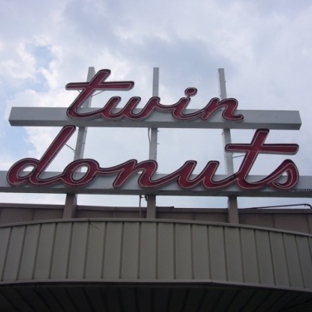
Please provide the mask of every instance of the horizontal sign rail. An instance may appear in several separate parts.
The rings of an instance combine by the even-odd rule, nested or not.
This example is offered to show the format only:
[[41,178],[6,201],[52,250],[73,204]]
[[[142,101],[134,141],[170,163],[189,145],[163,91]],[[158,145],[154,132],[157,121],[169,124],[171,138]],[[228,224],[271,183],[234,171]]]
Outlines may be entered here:
[[[205,189],[201,186],[197,186],[189,189],[182,189],[175,182],[156,188],[143,188],[138,183],[139,174],[135,175],[127,180],[125,184],[120,187],[114,187],[113,185],[116,175],[106,176],[97,176],[90,184],[82,186],[66,186],[62,184],[58,184],[53,186],[27,185],[20,185],[14,186],[7,184],[7,171],[0,171],[0,192],[15,193],[43,193],[66,194],[70,193],[75,194],[113,194],[136,195],[165,195],[200,196],[229,196],[254,197],[278,197],[301,198],[307,198],[312,196],[312,176],[300,176],[298,183],[292,190],[279,190],[278,192],[268,187],[262,189],[250,190],[243,190],[234,184],[226,187],[215,189]],[[42,174],[42,179],[59,175],[61,172],[46,172]],[[264,176],[250,175],[247,181],[257,181],[265,177]],[[215,175],[214,180],[218,181],[224,179],[227,175]],[[153,179],[158,179],[164,176],[164,174],[154,174]],[[85,173],[76,173],[77,179]],[[191,175],[191,179],[197,175]]]
[[[100,118],[93,119],[73,118],[68,117],[66,113],[67,108],[59,107],[13,107],[9,119],[11,126],[37,126],[60,127],[70,125],[88,127],[132,127],[165,128],[223,129],[227,128],[236,129],[254,129],[261,128],[287,130],[300,130],[301,122],[300,116],[298,111],[257,110],[237,110],[237,114],[242,114],[245,118],[240,121],[233,121],[225,120],[222,116],[222,110],[216,112],[207,120],[196,119],[194,120],[175,120],[172,115],[167,113],[156,111],[144,120],[134,120],[126,119],[112,120]],[[196,111],[192,109],[186,109],[184,113],[189,114]],[[88,111],[96,110],[96,108],[89,108]],[[141,109],[135,109],[134,112],[139,112]],[[81,112],[85,111],[81,108]],[[117,108],[114,112],[118,112]]]

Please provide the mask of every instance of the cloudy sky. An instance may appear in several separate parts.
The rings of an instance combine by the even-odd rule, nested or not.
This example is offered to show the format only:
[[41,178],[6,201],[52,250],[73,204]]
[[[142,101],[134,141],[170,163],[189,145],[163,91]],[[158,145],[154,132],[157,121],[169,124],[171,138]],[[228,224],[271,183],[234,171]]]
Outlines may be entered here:
[[[164,103],[174,103],[182,96],[186,87],[198,87],[198,94],[191,103],[190,108],[202,108],[211,98],[219,95],[217,69],[225,67],[228,96],[237,98],[240,109],[300,110],[302,126],[299,131],[271,131],[267,142],[299,144],[300,149],[297,155],[289,157],[297,164],[301,175],[312,175],[311,117],[312,109],[312,2],[307,0],[226,0],[160,1],[93,0],[18,1],[0,0],[0,166],[0,170],[8,170],[13,163],[24,157],[40,158],[60,128],[23,128],[9,126],[8,117],[12,106],[68,107],[77,95],[77,91],[66,91],[64,87],[68,82],[85,81],[89,65],[97,70],[107,68],[112,70],[111,80],[135,80],[135,88],[130,92],[121,94],[123,101],[134,95],[142,97],[142,106],[152,94],[152,67],[160,67],[160,82],[159,95]],[[160,129],[158,151],[159,172],[169,173],[181,166],[186,160],[193,159],[198,161],[197,172],[210,160],[220,160],[219,174],[225,172],[221,130],[177,130]],[[132,158],[143,160],[148,159],[148,137],[146,129],[89,129],[85,157],[97,159],[103,167],[112,166]],[[226,198],[166,198],[159,197],[156,202],[160,206],[191,207],[226,207]],[[138,197],[79,196],[79,204],[119,205],[138,206]],[[64,196],[46,195],[36,196],[24,194],[0,194],[0,202],[35,202],[64,203]],[[310,199],[260,199],[239,199],[240,207],[295,203],[312,203]],[[284,160],[284,156],[259,156],[253,174],[268,174]],[[51,166],[51,170],[61,171],[74,157],[71,148],[64,148]],[[253,135],[253,131],[240,130],[232,133],[233,142],[249,143]],[[94,98],[93,105],[104,105],[106,95],[101,94]],[[235,169],[239,166],[241,158],[234,159]],[[75,147],[74,137],[68,144]]]

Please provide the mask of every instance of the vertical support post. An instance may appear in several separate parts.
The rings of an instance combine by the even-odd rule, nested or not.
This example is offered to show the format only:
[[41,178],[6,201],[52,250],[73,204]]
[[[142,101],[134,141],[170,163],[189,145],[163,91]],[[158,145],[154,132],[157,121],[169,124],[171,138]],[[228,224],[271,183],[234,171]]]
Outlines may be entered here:
[[[148,130],[150,134],[149,151],[149,159],[157,161],[157,147],[158,129],[156,128],[149,128]],[[149,218],[156,218],[156,196],[154,195],[148,195],[147,200],[147,210],[146,217]],[[154,96],[158,96],[159,94],[159,68],[153,68],[153,84],[152,95]]]
[[[228,199],[228,219],[229,223],[239,223],[238,207],[237,202],[237,197],[235,196],[229,196]],[[225,77],[225,73],[223,68],[218,68],[220,100],[227,99],[226,84]],[[227,174],[230,175],[234,173],[233,155],[234,154],[229,152],[225,152],[225,159]],[[224,145],[231,143],[231,136],[230,129],[223,129],[223,139],[224,147],[226,146]]]
[[[85,147],[87,131],[87,127],[79,127],[78,132],[75,150],[74,153],[74,160],[80,159],[83,158],[84,151]],[[67,194],[66,197],[64,210],[63,214],[63,218],[71,218],[75,217],[76,208],[77,202],[77,195],[75,194]],[[88,83],[94,77],[95,73],[95,68],[93,67],[89,67],[88,72],[87,79]],[[90,97],[80,106],[83,108],[89,108],[91,105],[92,98]]]

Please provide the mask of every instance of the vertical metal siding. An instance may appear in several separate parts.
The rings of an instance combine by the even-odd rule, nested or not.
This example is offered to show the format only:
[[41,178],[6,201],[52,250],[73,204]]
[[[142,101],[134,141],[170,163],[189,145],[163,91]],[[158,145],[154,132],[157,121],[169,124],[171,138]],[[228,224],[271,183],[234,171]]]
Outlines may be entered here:
[[272,253],[271,246],[269,238],[269,232],[267,231],[260,231],[256,230],[256,242],[258,262],[258,267],[260,279],[260,284],[274,285],[275,283],[274,272],[272,258]]
[[121,248],[122,244],[123,224],[120,222],[107,222],[107,229],[105,237],[105,241],[104,260],[103,264],[104,266],[103,279],[120,279],[121,254],[122,254]]
[[211,279],[210,268],[209,250],[208,237],[208,230],[207,226],[203,225],[198,225],[194,224],[196,225],[192,225],[192,250],[191,252],[193,256],[193,278],[199,280],[207,279],[205,280]]
[[174,258],[175,260],[174,253],[174,223],[158,223],[158,229],[157,238],[158,236],[157,245],[158,254],[157,259],[157,270],[158,274],[157,279],[169,280],[173,280],[175,278],[174,273]]
[[300,263],[301,270],[301,274],[303,279],[304,284],[304,288],[311,289],[312,289],[312,263],[311,250],[309,247],[309,240],[311,243],[312,239],[307,237],[301,236],[296,236],[296,242],[298,255]]
[[244,281],[243,272],[242,253],[240,235],[241,237],[240,228],[235,228],[229,227],[224,229],[225,236],[226,257],[227,263],[228,279],[234,281],[242,283]]
[[86,269],[85,276],[96,279],[100,279],[102,275],[103,260],[104,250],[104,246],[105,228],[106,224],[103,222],[91,222],[89,226],[89,231],[87,247],[86,254]]
[[34,278],[37,279],[43,279],[45,280],[50,278],[50,273],[52,261],[52,256],[55,237],[55,233],[56,223],[45,223],[41,225],[41,227],[37,252],[35,265]]
[[302,273],[300,265],[300,261],[297,249],[296,240],[296,238],[292,235],[285,234],[283,235],[285,251],[286,256],[290,282],[291,287],[300,288],[304,286],[303,280]]
[[25,237],[22,256],[21,257],[21,261],[19,273],[19,279],[22,280],[29,280],[33,278],[34,276],[35,264],[35,260],[37,253],[37,249],[39,237],[40,229],[40,225],[29,225],[26,229]]
[[69,254],[71,238],[72,226],[72,222],[68,222],[64,223],[57,223],[56,227],[56,231],[54,245],[54,250],[52,259],[51,276],[52,279],[66,279],[67,275],[67,271]]
[[191,226],[188,224],[175,224],[175,260],[174,258],[175,265],[175,278],[178,279],[186,279],[184,280],[192,279],[192,271],[193,267],[192,260],[191,234]]
[[251,284],[260,282],[259,277],[259,265],[258,260],[256,240],[255,231],[252,229],[248,229],[240,228],[242,251],[242,260],[244,277],[244,281]]
[[157,257],[157,223],[141,223],[140,244],[140,249],[139,272],[139,279],[156,279]]
[[23,250],[23,246],[25,234],[25,226],[20,226],[16,227],[13,227],[12,230],[11,234],[9,238],[9,243],[6,256],[5,267],[3,276],[3,280],[6,281],[14,281],[18,279],[18,273],[20,264],[21,256]]
[[138,278],[138,273],[139,261],[138,263],[139,255],[139,230],[140,224],[137,222],[131,223],[123,223],[123,236],[122,251],[121,262],[122,266],[121,273],[121,279],[131,279],[133,280]]
[[10,241],[11,227],[7,227],[9,228],[0,228],[0,278],[2,282],[4,279],[3,275],[4,273],[5,266],[5,262],[8,252],[8,248]]
[[289,286],[289,283],[288,270],[285,252],[283,239],[283,235],[280,233],[271,232],[269,235],[270,237],[271,250],[273,262],[275,279],[278,285]]
[[84,276],[85,261],[87,253],[87,248],[88,232],[89,224],[84,222],[85,223],[74,223],[73,226],[72,237],[70,247],[69,259],[68,278],[73,279],[82,279]]
[[226,256],[224,240],[224,227],[216,226],[209,226],[209,251],[211,267],[211,277],[213,280],[226,281],[227,279],[226,260]]
[[[80,221],[65,221],[4,227],[0,228],[0,271],[1,282],[70,280],[75,281],[176,281],[210,281],[242,285],[247,284],[294,289],[303,289],[312,291],[312,258],[311,253],[312,237],[263,229],[254,229],[245,227],[173,221],[106,220]],[[173,292],[164,294],[170,298],[175,296]],[[130,295],[128,290],[124,294],[118,293],[121,297]],[[186,298],[193,298],[189,292]],[[202,298],[203,301],[212,299]]]

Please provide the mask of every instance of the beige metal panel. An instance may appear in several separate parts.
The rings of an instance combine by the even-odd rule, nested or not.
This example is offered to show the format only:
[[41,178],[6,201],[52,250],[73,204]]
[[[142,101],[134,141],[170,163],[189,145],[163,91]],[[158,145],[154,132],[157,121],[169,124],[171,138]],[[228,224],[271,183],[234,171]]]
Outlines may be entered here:
[[242,257],[244,272],[244,281],[248,283],[260,283],[259,279],[258,258],[256,246],[256,242],[255,231],[252,229],[247,229],[241,228],[240,231],[241,236],[242,252]]
[[18,279],[22,280],[24,279],[29,280],[33,278],[34,271],[35,265],[35,259],[37,254],[37,250],[40,232],[40,225],[36,224],[38,225],[31,225],[27,226],[26,230],[24,243],[23,250],[20,267]]
[[164,279],[162,280],[170,279],[174,279],[174,269],[175,271],[174,264],[174,225],[171,223],[159,223],[158,226],[157,249],[158,250],[157,261],[157,265],[158,279]]
[[10,226],[0,228],[0,260],[2,276],[2,282],[49,281],[96,281],[103,282],[107,281],[126,282],[130,281],[165,282],[193,281],[197,283],[211,281],[218,283],[243,285],[258,284],[265,287],[289,288],[312,290],[312,263],[311,250],[312,238],[308,236],[262,229],[255,229],[238,226],[228,226],[224,224],[215,224],[177,221],[127,220],[85,220],[33,223],[23,226]]
[[3,274],[5,267],[5,262],[7,255],[8,248],[10,241],[11,227],[7,227],[9,228],[0,228],[0,280],[3,280]]
[[123,226],[122,222],[107,222],[107,228],[105,238],[104,264],[103,279],[120,279],[121,257],[122,235]]
[[24,222],[31,221],[33,218],[33,209],[21,209],[3,208],[1,209],[0,220],[0,224],[3,224],[17,222]]
[[296,239],[293,235],[288,234],[284,234],[283,237],[286,256],[289,275],[290,283],[291,286],[297,288],[304,288],[304,286],[302,274],[298,252],[297,248]]
[[55,235],[55,231],[56,223],[42,223],[41,228],[40,235],[38,245],[36,260],[34,276],[35,279],[46,279],[50,278],[50,272],[52,259],[52,255]]
[[25,234],[25,226],[16,226],[18,227],[13,227],[12,230],[10,237],[6,260],[5,262],[4,269],[3,280],[6,281],[14,281],[17,279],[21,258]]
[[192,214],[192,217],[189,216],[186,220],[192,220],[203,221],[207,221],[218,222],[227,223],[228,215],[227,216],[228,211],[220,213],[203,213],[197,212]]
[[270,234],[271,248],[274,270],[275,280],[276,284],[284,286],[290,286],[286,256],[284,246],[283,235],[280,233],[275,232],[271,232]]
[[157,257],[157,240],[156,242],[157,236],[157,223],[141,223],[140,243],[140,247],[139,276],[140,279],[156,279]]
[[58,219],[62,218],[63,214],[63,210],[57,209],[34,209],[33,213],[33,217],[32,220],[43,220],[54,219]]
[[209,256],[208,230],[208,228],[206,225],[192,225],[192,246],[193,262],[194,278],[199,280],[204,279],[210,279],[211,277],[209,269],[210,265]]
[[80,278],[80,279],[84,277],[84,273],[86,254],[87,248],[88,228],[89,224],[86,222],[77,222],[73,224],[72,237],[70,247],[69,263],[68,276],[70,278]]
[[256,235],[257,257],[258,257],[259,269],[260,282],[261,284],[265,284],[274,285],[275,283],[273,268],[272,261],[271,249],[270,247],[271,245],[268,231],[257,230],[255,231]]
[[274,216],[273,214],[274,222],[274,226],[275,228],[287,230],[301,232],[309,233],[309,229],[308,220],[306,216],[302,214],[275,214]]
[[229,280],[239,282],[244,282],[243,269],[242,254],[240,238],[241,234],[239,228],[229,227],[225,227],[224,231],[225,233],[225,242],[227,266],[228,278]]
[[239,220],[240,224],[245,225],[253,225],[262,227],[275,228],[274,221],[274,216],[271,214],[265,214],[261,213],[253,214],[241,213],[243,214],[239,214]]
[[122,254],[122,262],[121,279],[138,279],[139,257],[139,246],[140,224],[137,222],[127,222],[123,224],[123,231]]
[[95,222],[90,222],[88,239],[86,257],[87,257],[86,264],[86,276],[90,278],[95,278],[100,279],[102,275],[103,256],[104,248],[104,243],[105,227],[106,223],[102,222],[97,222],[93,221]]
[[[254,225],[264,227],[288,230],[312,234],[312,209],[240,209],[239,214],[240,224],[245,225]],[[44,220],[61,218],[63,213],[63,205],[57,205],[21,204],[10,204],[0,203],[0,225],[8,224],[19,222],[25,222],[33,220]],[[212,208],[207,209],[162,207],[157,210],[158,219],[188,220],[192,221],[196,220],[203,221],[222,222],[227,223],[227,209],[216,209]],[[109,207],[87,206],[78,206],[75,218],[140,218],[145,218],[145,208],[142,208],[142,212],[138,207]]]
[[162,213],[158,213],[156,210],[157,218],[162,219],[167,219],[184,220],[188,220],[193,217],[192,216],[189,212],[182,212],[176,213],[173,211],[174,212]]
[[78,218],[110,218],[112,213],[109,211],[99,211],[81,210],[76,210],[76,214],[75,217]]
[[57,223],[56,227],[56,231],[54,245],[52,261],[51,268],[51,279],[63,279],[67,278],[67,273],[69,253],[70,244],[71,240],[72,224],[71,222],[60,222],[62,223]]
[[312,251],[309,247],[309,238],[302,236],[296,236],[296,241],[299,259],[305,288],[312,289],[312,280],[311,275],[312,277],[312,261],[311,252],[309,256],[309,250]]
[[191,234],[191,225],[187,224],[176,224],[175,227],[175,279],[192,279],[192,257]]
[[[85,209],[80,209],[76,211],[76,218],[139,218],[140,216],[139,208],[135,209],[135,211],[125,211],[127,208],[116,210],[115,211],[110,209],[99,209],[101,207],[97,207],[98,209],[96,210],[92,210],[88,209],[84,210]],[[142,211],[141,215],[142,217],[145,215]]]
[[308,233],[312,234],[312,215],[310,214],[311,215],[306,215],[306,216],[308,223],[308,227],[309,231],[306,233]]
[[227,280],[227,275],[225,254],[224,237],[224,228],[219,226],[209,226],[209,249],[211,268],[211,276],[213,280],[218,280],[223,281]]

